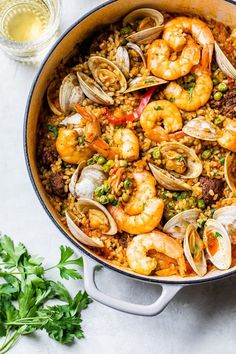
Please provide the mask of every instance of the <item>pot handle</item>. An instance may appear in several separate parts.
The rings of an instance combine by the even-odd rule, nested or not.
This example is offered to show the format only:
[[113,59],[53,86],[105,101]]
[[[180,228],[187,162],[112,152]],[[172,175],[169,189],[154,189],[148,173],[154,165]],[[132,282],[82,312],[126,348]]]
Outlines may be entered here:
[[145,316],[153,316],[158,314],[162,312],[168,304],[181,289],[184,285],[174,284],[157,284],[162,287],[162,292],[158,299],[154,303],[147,305],[143,305],[131,303],[121,300],[112,297],[100,291],[97,287],[95,281],[95,273],[97,264],[89,259],[84,257],[84,285],[85,289],[90,296],[95,300],[107,306],[117,310],[131,314]]

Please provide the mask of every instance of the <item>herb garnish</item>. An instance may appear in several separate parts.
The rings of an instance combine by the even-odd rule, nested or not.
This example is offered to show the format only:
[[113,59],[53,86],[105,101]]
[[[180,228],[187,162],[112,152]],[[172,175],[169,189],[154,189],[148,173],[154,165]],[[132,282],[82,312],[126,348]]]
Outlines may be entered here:
[[160,110],[164,110],[161,106],[157,105],[159,106],[154,107],[154,110],[159,111]]
[[[50,280],[45,277],[45,273],[53,268],[58,269],[62,278],[67,279],[81,279],[80,273],[75,269],[70,268],[72,265],[82,267],[83,263],[82,257],[75,259],[71,259],[75,252],[69,247],[60,246],[60,261],[55,266],[45,269],[42,264],[42,258],[35,256],[31,256],[23,244],[14,245],[13,241],[6,235],[0,239],[0,254],[1,262],[0,275],[1,279],[0,290],[0,337],[5,337],[0,346],[0,353],[5,354],[13,347],[21,335],[26,335],[34,332],[37,330],[45,330],[51,338],[61,343],[66,344],[72,343],[77,338],[79,339],[84,337],[83,331],[81,327],[81,311],[87,307],[91,301],[86,292],[79,291],[73,299],[65,286],[61,283]],[[52,299],[56,299],[65,303],[63,304],[57,304],[53,306],[48,306],[47,301]]]
[[152,83],[156,82],[152,79],[148,79],[144,81],[145,84]]
[[217,239],[218,237],[222,237],[222,235],[218,232],[216,231],[214,235],[214,238]]
[[175,102],[175,98],[174,97],[170,97],[168,100],[171,102]]
[[47,125],[49,131],[53,133],[54,137],[57,138],[58,134],[58,128],[57,127],[50,124]]

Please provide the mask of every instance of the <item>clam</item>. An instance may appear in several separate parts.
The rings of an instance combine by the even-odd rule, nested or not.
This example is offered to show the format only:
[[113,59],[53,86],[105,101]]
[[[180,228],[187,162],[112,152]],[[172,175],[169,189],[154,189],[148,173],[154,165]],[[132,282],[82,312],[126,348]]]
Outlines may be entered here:
[[200,214],[200,210],[196,209],[192,209],[181,212],[173,217],[164,225],[163,230],[165,232],[178,239],[184,239],[187,227],[190,223],[193,227],[197,228],[198,224],[197,225],[197,220]]
[[120,70],[122,71],[126,78],[130,77],[129,76],[130,66],[130,62],[128,53],[127,49],[123,46],[119,46],[116,51],[116,63]]
[[102,90],[102,88],[91,78],[87,75],[79,71],[78,70],[77,74],[80,85],[83,92],[88,98],[94,102],[101,104],[108,105],[112,105],[114,102],[114,100]]
[[203,117],[199,117],[189,121],[182,129],[184,133],[188,135],[201,140],[212,141],[216,141],[218,138],[218,133],[219,129],[213,123],[208,121]]
[[165,84],[167,81],[156,77],[154,76],[144,76],[140,77],[137,77],[130,81],[129,84],[128,89],[124,92],[126,93],[136,91],[142,89],[159,85]]
[[221,49],[219,45],[215,42],[215,46],[216,60],[218,65],[222,72],[226,74],[229,77],[236,79],[236,70],[227,57]]
[[204,253],[204,247],[203,242],[198,233],[193,225],[189,224],[187,227],[185,234],[183,246],[184,248],[184,253],[187,260],[194,271],[195,272],[200,276],[204,276],[207,272],[207,266],[206,259]]
[[109,60],[100,56],[91,56],[88,60],[88,65],[91,72],[94,78],[99,85],[101,85],[104,90],[108,90],[110,86],[114,85],[118,85],[119,87],[120,88],[116,90],[117,93],[121,93],[125,91],[127,87],[127,82],[125,77],[121,70],[118,67],[118,66]]
[[194,150],[180,143],[172,142],[167,142],[160,147],[160,151],[166,162],[165,168],[169,171],[168,172],[178,178],[188,179],[193,178],[197,178],[202,172],[202,164],[200,160],[197,156]]
[[219,222],[224,226],[230,237],[231,241],[231,243],[236,244],[236,205],[230,205],[232,206],[227,206],[217,209],[214,213],[213,218]]
[[71,73],[64,78],[60,87],[59,94],[59,103],[62,111],[65,113],[72,111],[74,102],[75,103],[80,103],[83,101],[84,97],[83,91],[82,91],[77,78],[75,74]]
[[[117,226],[113,218],[106,208],[99,203],[93,200],[84,198],[81,198],[77,201],[76,206],[80,212],[86,215],[88,219],[90,228],[93,230],[98,230],[100,234],[111,235],[115,235],[117,232]],[[104,245],[100,238],[95,236],[90,237],[77,225],[75,221],[79,222],[79,218],[69,212],[66,212],[66,219],[68,227],[71,232],[75,237],[79,241],[89,246],[96,247],[103,247]]]
[[150,168],[152,173],[156,179],[158,183],[166,189],[169,190],[178,191],[191,190],[191,189],[190,185],[189,185],[182,180],[177,178],[169,173],[169,172],[165,170],[150,163],[149,162],[149,166]]
[[106,178],[106,176],[102,169],[99,165],[92,165],[84,167],[86,162],[82,161],[84,162],[80,163],[72,176],[69,185],[69,190],[73,196],[78,197],[83,197],[88,199],[92,199],[95,189],[101,185]]
[[47,101],[50,108],[54,114],[59,116],[63,114],[62,113],[58,98],[59,86],[58,82],[57,80],[53,80],[49,85],[47,91]]
[[159,37],[164,27],[163,25],[164,19],[163,15],[158,11],[154,9],[150,8],[140,8],[129,13],[123,20],[123,25],[125,26],[128,24],[133,25],[139,22],[136,32],[128,36],[127,39],[132,42],[140,44],[144,44],[151,43],[155,39]]
[[233,153],[228,153],[226,156],[224,166],[224,171],[225,179],[229,187],[233,193],[233,195],[236,195],[236,155]]
[[146,67],[146,62],[143,52],[140,47],[136,44],[131,42],[129,42],[125,45],[129,48],[133,49],[141,58],[145,67]]
[[203,239],[207,253],[211,262],[220,270],[225,270],[229,268],[231,264],[231,258],[232,260],[231,251],[231,245],[230,238],[226,230],[220,222],[216,220],[212,219],[208,219],[205,225]]

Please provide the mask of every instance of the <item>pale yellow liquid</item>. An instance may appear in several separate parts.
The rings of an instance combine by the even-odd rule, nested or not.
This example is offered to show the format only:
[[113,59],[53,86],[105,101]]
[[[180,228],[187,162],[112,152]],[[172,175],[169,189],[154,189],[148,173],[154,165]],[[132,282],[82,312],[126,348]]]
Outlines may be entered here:
[[19,42],[27,42],[36,40],[42,35],[46,28],[48,23],[49,17],[49,12],[47,7],[42,3],[35,1],[35,4],[31,3],[23,3],[15,6],[11,8],[5,16],[4,26],[3,26],[6,37],[11,40]]

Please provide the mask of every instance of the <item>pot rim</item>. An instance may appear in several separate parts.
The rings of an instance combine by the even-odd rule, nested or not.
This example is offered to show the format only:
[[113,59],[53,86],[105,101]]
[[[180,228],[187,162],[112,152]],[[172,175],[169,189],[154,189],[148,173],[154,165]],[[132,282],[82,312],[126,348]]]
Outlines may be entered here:
[[[43,208],[46,212],[54,224],[67,239],[71,242],[84,254],[105,267],[120,274],[133,279],[149,283],[165,284],[169,284],[190,285],[204,283],[219,280],[231,276],[236,273],[236,268],[230,271],[225,269],[225,273],[208,278],[204,278],[188,280],[184,280],[184,278],[179,280],[164,280],[148,277],[133,273],[128,273],[125,269],[119,268],[98,258],[85,249],[78,243],[71,238],[62,228],[53,216],[47,207],[45,202],[39,191],[33,176],[30,165],[30,161],[28,151],[27,137],[28,127],[29,109],[30,111],[31,102],[35,87],[39,78],[44,67],[47,63],[51,55],[56,48],[67,35],[70,32],[81,22],[95,12],[100,9],[110,4],[119,1],[117,0],[108,0],[87,12],[79,18],[71,25],[66,29],[56,41],[45,57],[40,66],[34,78],[27,98],[23,124],[23,146],[25,161],[27,169],[28,174],[32,185],[37,196]],[[223,0],[225,1],[236,5],[235,0]]]

